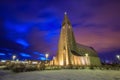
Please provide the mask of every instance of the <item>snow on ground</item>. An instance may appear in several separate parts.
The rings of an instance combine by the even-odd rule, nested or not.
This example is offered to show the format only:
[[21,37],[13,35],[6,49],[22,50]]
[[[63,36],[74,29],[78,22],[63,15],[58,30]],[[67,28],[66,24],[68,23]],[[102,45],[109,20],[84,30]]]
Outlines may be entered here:
[[10,71],[4,70],[0,70],[0,80],[120,80],[120,71],[108,70],[90,70],[86,69],[82,70],[77,69],[79,70],[52,70],[46,71],[48,70],[43,71],[39,71],[27,72],[18,73],[14,73]]

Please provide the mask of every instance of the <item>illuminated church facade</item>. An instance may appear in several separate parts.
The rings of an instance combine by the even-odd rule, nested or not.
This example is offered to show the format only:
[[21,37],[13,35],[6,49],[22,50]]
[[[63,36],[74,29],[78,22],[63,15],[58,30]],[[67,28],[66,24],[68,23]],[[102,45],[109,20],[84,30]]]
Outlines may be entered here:
[[96,51],[91,47],[80,44],[77,44],[74,37],[72,26],[68,18],[66,13],[65,12],[64,20],[62,24],[62,26],[60,36],[58,45],[58,49],[56,57],[53,57],[53,59],[50,63],[51,65],[62,66],[100,66],[101,64],[101,63]]

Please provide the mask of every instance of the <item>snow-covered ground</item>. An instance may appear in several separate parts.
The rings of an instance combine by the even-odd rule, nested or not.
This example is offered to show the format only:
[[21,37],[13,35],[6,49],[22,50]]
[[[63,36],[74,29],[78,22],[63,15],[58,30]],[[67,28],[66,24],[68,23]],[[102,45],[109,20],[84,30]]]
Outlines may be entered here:
[[83,70],[52,70],[46,71],[48,70],[43,71],[39,71],[27,72],[18,73],[14,73],[10,71],[2,70],[0,70],[0,80],[120,80],[120,71],[108,70],[91,70],[85,69]]

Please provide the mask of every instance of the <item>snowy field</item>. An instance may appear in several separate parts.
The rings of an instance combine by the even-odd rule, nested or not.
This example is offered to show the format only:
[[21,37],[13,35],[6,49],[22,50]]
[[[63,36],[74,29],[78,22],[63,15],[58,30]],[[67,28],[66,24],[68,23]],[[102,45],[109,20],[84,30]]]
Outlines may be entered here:
[[85,69],[83,70],[52,70],[46,71],[48,70],[42,71],[38,71],[28,72],[18,73],[14,73],[10,71],[4,70],[0,70],[0,80],[120,80],[120,71],[108,70],[89,70]]

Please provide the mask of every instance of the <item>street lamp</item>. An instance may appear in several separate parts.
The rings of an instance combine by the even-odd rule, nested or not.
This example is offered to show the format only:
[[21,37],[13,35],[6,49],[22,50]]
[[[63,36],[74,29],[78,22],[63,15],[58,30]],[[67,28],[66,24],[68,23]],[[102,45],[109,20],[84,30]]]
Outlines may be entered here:
[[55,56],[53,56],[53,65],[55,65]]
[[85,60],[86,64],[86,65],[90,65],[89,57],[88,53],[85,54],[86,58],[86,62]]
[[16,56],[14,55],[12,56],[13,62],[15,60]]
[[118,65],[120,60],[120,55],[116,55],[117,61],[118,59]]
[[17,62],[19,62],[19,59],[16,59]]
[[46,63],[49,56],[49,54],[47,52],[45,55],[46,59]]
[[120,55],[116,55],[116,57],[119,61],[120,58]]

